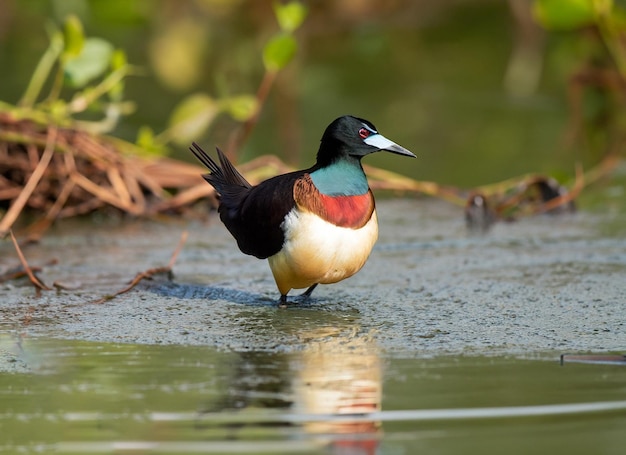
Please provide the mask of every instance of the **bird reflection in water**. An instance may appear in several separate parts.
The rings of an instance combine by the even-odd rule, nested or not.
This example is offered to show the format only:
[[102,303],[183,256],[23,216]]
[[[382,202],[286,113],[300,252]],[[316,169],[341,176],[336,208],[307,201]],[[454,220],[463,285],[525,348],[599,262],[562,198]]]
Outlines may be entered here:
[[[381,438],[381,424],[377,421],[362,419],[363,415],[381,410],[382,384],[382,371],[378,348],[370,336],[358,335],[358,327],[333,327],[327,326],[297,333],[299,344],[305,348],[294,353],[275,353],[255,351],[240,353],[227,380],[227,392],[217,402],[204,408],[202,413],[218,413],[249,410],[284,410],[286,414],[274,421],[275,414],[268,415],[269,421],[262,424],[263,428],[278,427],[298,428],[297,435],[310,437],[315,446],[322,444],[334,455],[369,455],[375,453]],[[246,439],[246,429],[260,426],[258,419],[248,423],[239,421],[221,425],[233,440]],[[346,416],[359,416],[358,420],[346,420]]]
[[[321,330],[308,334],[307,347],[294,366],[295,370],[293,383],[294,401],[293,411],[298,414],[340,416],[366,414],[381,411],[382,387],[381,361],[374,341],[368,336],[334,336]],[[374,454],[378,445],[381,431],[379,421],[361,421],[334,420],[330,418],[325,421],[314,421],[305,423],[304,429],[307,433],[329,436],[331,453],[357,455]]]

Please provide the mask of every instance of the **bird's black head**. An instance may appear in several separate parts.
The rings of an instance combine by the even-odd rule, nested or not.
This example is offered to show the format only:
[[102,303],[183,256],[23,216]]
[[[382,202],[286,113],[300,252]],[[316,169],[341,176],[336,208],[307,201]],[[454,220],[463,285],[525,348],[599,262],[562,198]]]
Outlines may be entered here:
[[320,147],[317,156],[317,166],[325,166],[343,157],[353,157],[359,159],[368,154],[379,151],[386,151],[406,156],[415,157],[413,153],[386,138],[377,132],[376,127],[368,120],[346,115],[336,119],[327,127],[322,137]]

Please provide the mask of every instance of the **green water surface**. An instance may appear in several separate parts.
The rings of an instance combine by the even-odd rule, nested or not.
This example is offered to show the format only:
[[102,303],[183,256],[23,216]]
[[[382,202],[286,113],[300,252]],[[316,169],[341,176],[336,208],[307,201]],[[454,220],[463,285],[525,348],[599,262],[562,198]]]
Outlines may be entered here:
[[[222,352],[206,347],[114,344],[27,339],[4,334],[2,352],[13,354],[12,371],[0,373],[0,448],[7,453],[325,453],[341,454],[486,453],[604,453],[622,453],[626,413],[626,368],[618,365],[561,364],[552,354],[530,358],[508,357],[446,357],[415,359],[385,356],[368,338],[343,338],[321,334],[298,353]],[[616,410],[589,409],[575,405],[588,403],[602,406],[612,402]]]

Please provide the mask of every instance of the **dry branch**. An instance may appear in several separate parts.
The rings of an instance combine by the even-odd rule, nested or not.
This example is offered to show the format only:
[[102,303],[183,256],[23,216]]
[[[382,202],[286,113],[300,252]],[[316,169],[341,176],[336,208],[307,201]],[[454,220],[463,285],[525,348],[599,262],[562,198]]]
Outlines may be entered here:
[[48,290],[52,289],[47,286],[40,280],[34,275],[33,271],[26,260],[12,231],[10,231],[10,235],[17,254],[20,261],[24,270],[30,281],[37,289],[42,290]]
[[171,273],[176,260],[184,245],[187,239],[188,233],[184,230],[177,246],[173,253],[167,266],[157,267],[146,270],[139,273],[132,279],[129,285],[118,291],[110,295],[105,296],[102,298],[93,302],[95,304],[101,304],[113,299],[120,295],[128,292],[131,290],[144,279],[149,279],[159,274],[167,274]]
[[[10,208],[0,222],[0,237],[3,237],[9,230],[19,215],[37,186],[50,162],[54,152],[54,144],[57,134],[57,129],[51,126],[48,133],[48,138],[40,160],[36,164],[32,173],[20,193],[13,201]],[[29,152],[29,158],[32,158],[32,154]],[[28,151],[32,150],[29,146]]]

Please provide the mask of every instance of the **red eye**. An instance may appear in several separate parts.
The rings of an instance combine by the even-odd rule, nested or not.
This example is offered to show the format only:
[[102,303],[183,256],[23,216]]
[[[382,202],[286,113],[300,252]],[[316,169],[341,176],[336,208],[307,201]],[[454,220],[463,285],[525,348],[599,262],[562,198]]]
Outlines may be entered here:
[[359,136],[363,139],[367,138],[370,134],[370,131],[365,128],[360,128],[358,132]]

